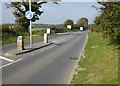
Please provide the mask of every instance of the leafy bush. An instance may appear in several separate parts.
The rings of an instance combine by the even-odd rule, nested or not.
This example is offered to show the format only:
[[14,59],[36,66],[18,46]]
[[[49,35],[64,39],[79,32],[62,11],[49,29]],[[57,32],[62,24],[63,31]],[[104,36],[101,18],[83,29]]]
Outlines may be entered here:
[[113,43],[116,42],[114,43],[120,44],[120,28],[113,28],[113,32],[111,32],[111,36],[110,36]]
[[67,25],[71,25],[73,29],[74,22],[72,21],[74,20],[68,19],[65,21],[64,20],[64,25],[63,23],[64,27],[67,27]]
[[23,36],[27,34],[24,34],[28,32],[28,30],[27,29],[19,25],[15,25],[14,29],[13,27],[13,32],[14,32],[18,35],[23,35]]
[[2,24],[2,33],[4,33],[8,32],[9,33],[10,32],[9,25],[10,24]]
[[26,29],[19,25],[7,24],[2,24],[1,26],[3,27],[0,27],[0,31],[2,32],[2,38],[15,37],[19,35],[24,35],[22,36],[27,35],[29,35],[28,31]]
[[120,45],[120,9],[119,11],[120,7],[120,1],[118,2],[113,2],[115,3],[111,2],[99,2],[100,5],[102,5],[100,9],[101,10],[101,14],[98,16],[96,18],[94,22],[96,26],[93,31],[98,32],[103,34],[101,35],[105,38],[108,38],[109,37],[114,44],[116,44]]
[[55,32],[59,33],[70,32],[70,30],[64,27],[61,29],[57,29],[57,31]]
[[15,36],[16,34],[12,29],[10,24],[2,24],[2,37],[5,38]]

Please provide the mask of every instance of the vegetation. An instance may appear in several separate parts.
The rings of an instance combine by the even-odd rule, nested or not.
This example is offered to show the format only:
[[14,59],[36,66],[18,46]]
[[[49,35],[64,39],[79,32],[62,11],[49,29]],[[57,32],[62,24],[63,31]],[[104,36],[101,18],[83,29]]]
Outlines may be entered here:
[[11,44],[11,42],[15,42],[18,35],[27,36],[29,36],[29,33],[23,30],[26,30],[21,28],[24,28],[18,25],[10,24],[2,24],[1,26],[0,24],[0,29],[2,33],[1,35],[2,39],[1,45],[2,44],[6,44],[10,42]]
[[35,28],[50,28],[54,26],[58,29],[61,29],[63,26],[63,24],[34,24],[33,22],[32,27]]
[[[45,32],[46,34],[47,28],[32,28],[32,31],[33,35],[43,35]],[[55,34],[55,31],[53,30],[51,30],[51,34]]]
[[77,22],[78,27],[84,27],[84,29],[87,29],[88,27],[88,19],[84,17],[82,18],[80,18]]
[[101,11],[101,15],[97,16],[94,22],[96,23],[93,25],[92,26],[92,31],[93,31],[97,32],[103,36],[103,38],[109,38],[111,39],[111,43],[112,43],[116,44],[120,46],[120,1],[118,2],[98,2],[101,6],[102,4],[101,8],[99,8]]
[[118,56],[118,51],[115,46],[109,45],[109,40],[101,39],[103,38],[99,35],[95,33],[89,33],[89,37],[84,53],[79,62],[78,65],[79,66],[76,70],[77,74],[73,76],[75,77],[73,78],[72,83],[74,84],[118,84],[118,60],[119,54]]
[[[12,43],[16,43],[17,41],[17,37],[9,37],[7,38],[2,38],[2,41],[0,45],[4,45]],[[32,37],[33,39],[40,38],[43,36],[41,35],[33,35]],[[27,41],[31,38],[29,36],[24,36],[24,41]]]
[[[27,31],[30,23],[29,19],[26,18],[25,15],[26,12],[29,11],[29,2],[23,1],[21,2],[12,2],[10,3],[10,7],[16,8],[14,9],[16,10],[12,13],[15,15],[16,19],[16,23],[21,26],[25,28]],[[31,11],[34,12],[34,15],[32,19],[31,20],[32,22],[36,22],[34,21],[39,20],[39,16],[44,12],[42,11],[41,11],[38,9],[42,7],[40,6],[44,3],[47,3],[45,2],[36,3],[38,2],[32,2],[32,4],[31,9],[32,7]]]
[[73,29],[74,22],[72,21],[74,20],[68,19],[66,21],[65,20],[63,25],[65,25],[63,26],[67,28],[67,25],[71,25]]
[[[7,33],[5,32],[6,33],[2,32],[2,42],[1,40],[0,45],[5,45],[11,43],[13,43],[17,41],[17,36],[19,35],[13,35],[13,33],[12,35],[13,31],[10,36],[10,32]],[[45,31],[46,30],[41,29],[43,30],[40,29],[38,32],[35,28],[35,30],[33,30],[33,38],[32,36],[33,39],[40,38],[41,38]],[[27,33],[23,32],[25,33],[21,32],[23,34],[22,36],[24,36],[24,40],[26,41],[29,40],[30,36],[29,38],[29,33]],[[20,32],[20,31],[19,32],[15,31],[17,32],[14,34],[19,34]],[[16,29],[14,30],[18,30],[18,29],[13,28]],[[21,30],[23,29],[19,29]],[[8,25],[9,25],[9,24],[8,23]],[[4,27],[3,26],[3,28],[4,28]],[[3,31],[4,31],[4,30],[3,29]]]

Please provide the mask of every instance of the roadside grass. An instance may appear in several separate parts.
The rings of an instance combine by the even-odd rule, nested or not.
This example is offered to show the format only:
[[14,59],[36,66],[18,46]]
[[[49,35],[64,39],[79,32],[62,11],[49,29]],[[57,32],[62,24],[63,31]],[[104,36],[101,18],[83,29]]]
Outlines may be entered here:
[[45,30],[47,28],[32,28],[32,31],[38,31]]
[[[6,38],[2,38],[2,40],[0,44],[1,45],[5,45],[11,43],[16,43],[17,41],[17,37],[10,37]],[[42,35],[33,35],[32,37],[33,39],[42,38]],[[24,39],[24,41],[28,41],[30,38],[30,36],[25,36]]]
[[[118,60],[119,54],[118,56],[118,51],[115,46],[111,45],[109,45],[109,40],[105,40],[99,35],[95,33],[90,32],[88,35],[89,35],[88,41],[84,52],[85,56],[82,56],[78,64],[78,68],[76,68],[76,72],[78,73],[73,76],[73,80],[70,82],[73,84],[118,84]],[[82,58],[83,57],[85,58]]]
[[[32,28],[33,36],[32,37],[33,39],[42,38],[42,35],[45,33],[46,29],[44,28]],[[14,43],[17,42],[17,37],[9,37],[5,38],[2,38],[2,42],[1,40],[0,45],[5,45],[10,43]],[[30,36],[24,36],[24,41],[26,41],[30,39]],[[35,32],[34,33],[34,31],[35,31]]]
[[2,43],[0,44],[5,45],[11,43],[13,43],[17,41],[17,38],[15,37],[10,37],[6,38],[2,38]]
[[2,45],[2,41],[0,39],[0,45]]

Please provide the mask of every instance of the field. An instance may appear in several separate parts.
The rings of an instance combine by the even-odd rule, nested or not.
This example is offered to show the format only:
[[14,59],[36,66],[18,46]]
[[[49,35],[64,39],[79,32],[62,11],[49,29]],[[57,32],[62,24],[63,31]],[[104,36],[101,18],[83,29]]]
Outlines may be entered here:
[[37,31],[46,30],[46,28],[32,28],[32,31]]

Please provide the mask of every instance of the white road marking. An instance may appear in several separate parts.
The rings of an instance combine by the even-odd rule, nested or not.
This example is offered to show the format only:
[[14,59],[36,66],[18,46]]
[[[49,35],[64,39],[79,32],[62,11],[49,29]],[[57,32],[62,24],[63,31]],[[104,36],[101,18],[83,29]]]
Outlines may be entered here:
[[6,58],[2,56],[0,56],[0,60],[1,59],[5,60],[9,62],[13,62],[14,60]]
[[21,61],[23,58],[19,59],[10,63],[7,64],[0,67],[0,69],[8,66],[17,62]]

